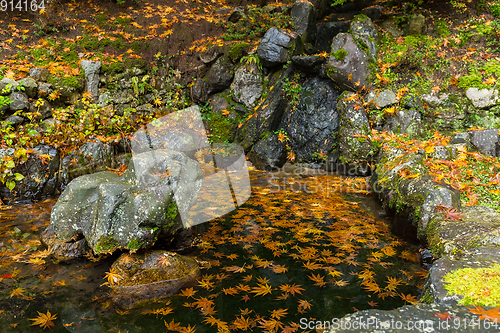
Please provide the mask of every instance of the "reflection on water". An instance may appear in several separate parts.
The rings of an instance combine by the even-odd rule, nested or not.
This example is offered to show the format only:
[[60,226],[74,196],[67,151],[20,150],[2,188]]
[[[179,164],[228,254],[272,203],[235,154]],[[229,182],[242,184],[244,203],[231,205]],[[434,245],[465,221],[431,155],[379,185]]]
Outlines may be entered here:
[[[2,286],[0,297],[0,332],[39,332],[42,328],[30,325],[39,312],[57,314],[52,332],[211,332],[236,330],[259,332],[300,332],[301,318],[327,320],[355,311],[372,308],[391,309],[415,301],[426,272],[421,269],[416,259],[417,248],[391,235],[386,224],[361,208],[356,199],[366,193],[365,179],[345,179],[329,175],[314,176],[269,174],[252,172],[252,195],[248,202],[226,216],[199,226],[200,247],[191,254],[203,265],[202,274],[196,285],[185,287],[174,297],[144,302],[132,309],[120,309],[109,299],[103,278],[117,255],[95,262],[84,259],[65,264],[54,264],[38,240],[39,235],[49,223],[50,210],[56,200],[5,209],[0,212],[0,282]],[[350,192],[349,200],[339,194]]]

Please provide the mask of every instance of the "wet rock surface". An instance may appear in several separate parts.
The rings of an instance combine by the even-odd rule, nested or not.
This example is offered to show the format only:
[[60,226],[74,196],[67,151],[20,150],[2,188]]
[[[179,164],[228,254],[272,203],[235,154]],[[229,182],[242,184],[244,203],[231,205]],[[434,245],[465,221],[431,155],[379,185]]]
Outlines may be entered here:
[[111,296],[116,303],[123,307],[131,307],[138,301],[169,296],[175,293],[182,287],[191,283],[196,282],[196,278],[200,275],[200,269],[197,262],[192,258],[161,250],[149,251],[151,252],[128,254],[122,254],[113,264],[111,268],[117,275],[110,287],[112,287]]
[[[326,331],[332,333],[350,332],[377,333],[383,332],[388,333],[419,332],[459,332],[463,333],[474,332],[498,332],[498,329],[493,326],[493,322],[490,323],[481,321],[481,324],[487,323],[488,329],[483,325],[459,325],[453,326],[453,317],[446,322],[435,316],[437,313],[447,313],[459,319],[459,323],[478,323],[478,316],[469,312],[468,308],[461,306],[456,306],[432,304],[424,304],[420,305],[406,305],[394,310],[365,310],[354,313],[337,320],[339,328],[334,328]],[[340,327],[342,323],[344,327]]]

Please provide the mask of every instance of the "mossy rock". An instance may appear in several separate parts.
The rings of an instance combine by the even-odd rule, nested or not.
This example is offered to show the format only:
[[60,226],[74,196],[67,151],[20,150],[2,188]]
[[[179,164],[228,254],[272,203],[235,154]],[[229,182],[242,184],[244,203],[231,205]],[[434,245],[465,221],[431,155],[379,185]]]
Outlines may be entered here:
[[186,284],[193,283],[200,274],[200,269],[196,261],[192,258],[161,250],[156,250],[151,252],[130,254],[123,254],[112,264],[111,269],[115,271],[117,275],[114,282],[110,287],[112,288],[111,296],[116,303],[124,307],[131,307],[137,302],[142,300],[169,296],[175,293]]

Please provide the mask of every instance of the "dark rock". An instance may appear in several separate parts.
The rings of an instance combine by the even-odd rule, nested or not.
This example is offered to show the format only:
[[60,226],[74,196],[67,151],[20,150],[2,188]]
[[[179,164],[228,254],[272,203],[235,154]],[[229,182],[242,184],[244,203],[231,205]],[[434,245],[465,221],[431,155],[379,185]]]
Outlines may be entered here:
[[231,12],[228,18],[228,22],[232,22],[235,23],[245,16],[245,13],[244,8],[240,7],[235,7]]
[[50,74],[50,72],[48,69],[39,67],[35,67],[30,69],[30,77],[34,78],[37,81],[41,81],[46,82]]
[[287,32],[275,27],[270,28],[259,42],[257,53],[259,58],[264,66],[271,68],[287,62],[293,55],[301,49],[297,43],[297,35],[291,32]]
[[335,36],[340,33],[346,33],[349,31],[350,23],[347,21],[340,21],[336,22],[325,22],[317,25],[316,48],[321,52],[331,52],[331,47],[332,41]]
[[9,95],[9,100],[10,98],[11,102],[9,105],[10,110],[13,112],[21,110],[25,111],[29,109],[29,103],[28,98],[26,94],[20,91],[14,91]]
[[262,84],[262,75],[256,63],[250,63],[242,66],[237,69],[234,79],[231,85],[231,89],[235,101],[243,104],[250,110],[252,111],[262,94],[263,89]]
[[204,104],[208,101],[209,95],[208,97],[209,88],[209,84],[202,79],[198,79],[191,87],[191,91],[190,89],[191,96],[191,100],[192,99],[194,103]]
[[321,65],[326,62],[326,58],[320,56],[310,55],[308,56],[293,56],[292,59],[292,64],[297,68],[309,74],[318,74],[320,70]]
[[266,99],[260,103],[254,115],[244,123],[242,127],[238,129],[236,140],[244,149],[248,153],[253,144],[260,140],[267,133],[273,133],[278,130],[284,113],[289,104],[287,98],[285,97],[283,85],[286,79],[292,80],[292,70],[290,66],[289,68],[280,70],[273,73],[269,80],[269,87],[274,87],[268,93]]
[[24,79],[19,82],[22,87],[24,88],[24,92],[26,93],[28,97],[33,98],[37,97],[38,91],[38,84],[35,79],[34,79],[30,77],[25,79]]
[[117,272],[117,279],[109,286],[113,289],[110,294],[114,302],[123,307],[128,308],[132,307],[136,302],[147,299],[155,299],[172,295],[186,285],[196,283],[196,279],[200,276],[200,269],[197,263],[193,258],[179,255],[179,254],[160,250],[156,250],[146,253],[122,254],[113,264],[111,268]]
[[373,21],[375,21],[379,19],[382,13],[383,9],[383,7],[381,6],[370,6],[372,7],[365,8],[360,12],[365,15],[371,19]]
[[30,105],[29,111],[32,113],[36,114],[36,119],[42,120],[48,118],[52,117],[52,107],[50,103],[46,100],[42,98],[39,98],[38,100]]
[[95,61],[81,60],[80,65],[84,71],[86,79],[86,91],[91,93],[96,103],[98,101],[99,95],[98,87],[99,83],[99,74],[101,67],[101,61]]
[[459,133],[454,133],[451,137],[449,143],[452,144],[464,144],[468,147],[470,147],[471,146],[470,135],[468,132],[461,132]]
[[234,76],[234,68],[230,60],[225,57],[221,57],[212,65],[206,76],[207,82],[209,87],[208,94],[219,92],[229,87]]
[[58,151],[50,146],[40,145],[34,148],[33,152],[25,163],[17,166],[13,171],[23,175],[25,178],[16,182],[16,186],[12,192],[5,188],[2,188],[1,198],[5,198],[19,200],[37,200],[54,194],[57,183],[57,172],[59,168],[60,157]]
[[353,93],[344,92],[338,99],[337,108],[340,118],[338,139],[340,154],[340,160],[343,162],[348,162],[360,160],[373,160],[377,151],[371,141],[371,134],[369,121],[366,112],[362,106],[362,102],[357,99]]
[[[445,288],[446,282],[443,280],[445,275],[455,270],[463,268],[485,268],[500,263],[500,253],[496,247],[479,247],[466,252],[457,258],[450,256],[443,257],[435,261],[429,272],[424,288],[424,294],[428,295],[431,300],[436,304],[443,305],[456,305],[459,300],[463,298],[463,295],[459,295],[449,294]],[[481,332],[486,332],[483,327],[481,327]]]
[[59,190],[63,190],[67,186],[70,181],[79,176],[96,172],[106,170],[106,166],[110,168],[113,155],[112,154],[112,148],[109,144],[105,144],[100,141],[95,142],[88,142],[82,145],[79,150],[73,152],[62,159],[58,183]]
[[[331,55],[328,59],[327,66],[327,74],[341,91],[347,90],[350,91],[356,91],[369,83],[367,80],[369,75],[368,64],[368,57],[366,53],[360,49],[351,35],[344,33],[340,33],[332,41]],[[339,59],[336,58],[341,55]]]
[[500,157],[500,151],[499,146],[500,140],[499,129],[491,129],[487,130],[470,131],[466,132],[469,134],[471,144],[480,152],[487,156]]
[[297,0],[291,10],[291,16],[294,22],[294,29],[302,38],[304,43],[313,43],[316,39],[316,18],[315,9],[313,5],[309,2]]
[[210,98],[209,102],[212,109],[212,111],[222,113],[225,111],[228,112],[231,119],[236,119],[236,113],[243,117],[247,112],[244,106],[235,102],[231,99],[226,91],[214,95]]
[[53,228],[51,225],[45,229],[41,235],[42,244],[48,247],[48,249],[57,261],[65,261],[85,256],[90,250],[85,239],[74,239],[70,241],[66,242],[59,240],[53,230]]
[[3,121],[7,124],[11,123],[11,126],[15,127],[18,125],[22,124],[25,120],[26,119],[20,116],[14,115],[10,115]]
[[286,163],[287,159],[287,152],[286,147],[284,143],[279,141],[277,133],[270,133],[267,138],[261,140],[254,145],[248,156],[249,159],[256,168],[260,170],[275,170],[280,168]]
[[320,160],[328,157],[331,153],[335,144],[335,139],[339,126],[339,119],[336,102],[339,95],[330,80],[324,80],[314,77],[303,84],[302,88],[296,108],[289,108],[286,110],[280,127],[286,132],[289,139],[292,150],[296,155],[296,162],[311,162]]

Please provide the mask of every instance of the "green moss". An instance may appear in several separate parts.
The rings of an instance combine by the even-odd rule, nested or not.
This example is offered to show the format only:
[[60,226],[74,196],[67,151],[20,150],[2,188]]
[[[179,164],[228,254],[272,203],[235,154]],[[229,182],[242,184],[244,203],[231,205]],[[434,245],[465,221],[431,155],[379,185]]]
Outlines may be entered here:
[[101,237],[98,241],[96,247],[95,245],[95,249],[97,253],[110,252],[119,247],[118,243],[114,238],[113,236],[109,236],[107,237],[101,236]]
[[467,89],[471,87],[479,88],[483,88],[484,86],[482,82],[482,76],[476,73],[471,74],[462,76],[458,79],[459,85],[460,88]]
[[241,58],[246,52],[250,45],[249,43],[243,42],[239,42],[231,45],[228,52],[228,56],[231,60],[234,63],[238,62]]
[[500,307],[500,264],[494,264],[494,266],[482,268],[464,268],[455,270],[445,275],[444,280],[447,284],[443,285],[450,294],[463,295],[464,297],[458,301],[459,304],[464,305],[489,306]]
[[337,60],[338,61],[343,61],[348,54],[348,52],[347,51],[343,49],[339,49],[333,53],[333,55]]
[[136,239],[131,239],[127,245],[127,248],[131,250],[134,250],[140,248],[143,244],[138,242],[138,240]]
[[109,65],[107,65],[103,64],[102,69],[102,71],[108,73],[113,74],[120,73],[124,71],[124,67],[123,63],[119,62],[114,62]]
[[171,200],[167,210],[167,218],[173,220],[177,217],[178,213],[178,208],[174,200]]

